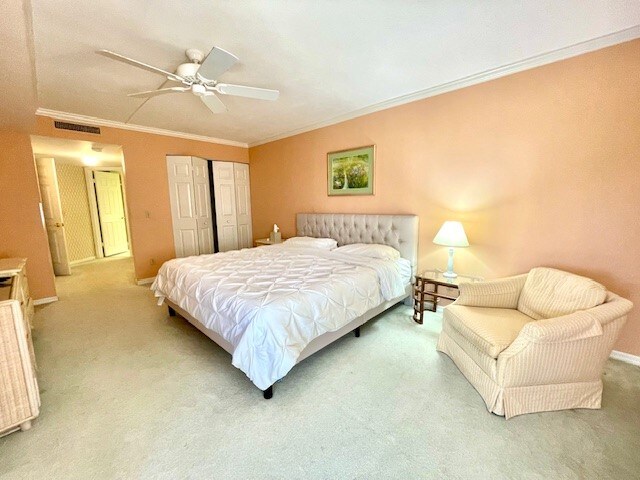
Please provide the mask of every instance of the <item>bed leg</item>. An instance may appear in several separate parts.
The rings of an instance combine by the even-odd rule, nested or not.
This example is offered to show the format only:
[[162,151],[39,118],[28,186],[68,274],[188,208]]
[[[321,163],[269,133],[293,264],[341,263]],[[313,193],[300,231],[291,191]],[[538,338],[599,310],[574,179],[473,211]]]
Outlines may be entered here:
[[356,338],[360,337],[360,327],[358,327],[354,330],[355,336]]
[[273,385],[264,390],[263,393],[264,400],[265,399],[271,399],[273,395]]
[[176,312],[172,307],[168,306],[167,305],[169,316],[173,317],[176,316]]

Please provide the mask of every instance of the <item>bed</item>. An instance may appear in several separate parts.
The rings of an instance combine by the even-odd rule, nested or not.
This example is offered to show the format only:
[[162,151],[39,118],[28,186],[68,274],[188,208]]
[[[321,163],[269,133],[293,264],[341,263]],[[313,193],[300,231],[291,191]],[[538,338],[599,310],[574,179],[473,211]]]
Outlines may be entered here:
[[356,244],[377,244],[392,247],[400,253],[400,259],[362,257],[339,248],[331,251],[288,242],[278,245],[170,260],[162,266],[151,288],[158,299],[158,304],[167,303],[170,315],[179,314],[233,356],[232,364],[243,371],[268,400],[273,394],[273,384],[285,376],[293,366],[348,333],[353,332],[359,337],[361,325],[405,299],[411,294],[411,281],[417,266],[418,218],[413,215],[334,214],[301,213],[296,216],[297,237],[333,238],[339,247]]

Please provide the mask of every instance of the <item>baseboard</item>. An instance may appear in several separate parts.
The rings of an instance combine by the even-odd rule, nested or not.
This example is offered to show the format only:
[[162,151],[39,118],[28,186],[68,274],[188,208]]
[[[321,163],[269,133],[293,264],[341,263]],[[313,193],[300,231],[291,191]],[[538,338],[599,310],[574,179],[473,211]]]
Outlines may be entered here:
[[141,285],[145,285],[153,283],[156,277],[155,276],[153,277],[138,279],[136,282],[136,284],[140,286]]
[[627,363],[637,366],[640,366],[640,356],[633,355],[625,352],[617,351],[613,350],[610,355],[610,358],[618,360]]
[[97,258],[94,256],[90,256],[92,257],[88,257],[70,262],[69,264],[72,266],[74,266],[80,264],[89,262],[94,260]]
[[60,299],[56,296],[52,296],[54,297],[47,297],[33,300],[33,304],[35,305],[39,305],[51,303],[58,301]]

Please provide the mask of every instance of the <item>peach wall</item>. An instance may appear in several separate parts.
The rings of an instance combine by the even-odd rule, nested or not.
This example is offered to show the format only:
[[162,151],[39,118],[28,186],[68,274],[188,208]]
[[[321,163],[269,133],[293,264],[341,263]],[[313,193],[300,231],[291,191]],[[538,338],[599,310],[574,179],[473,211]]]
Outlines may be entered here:
[[24,257],[28,258],[27,269],[31,293],[34,298],[52,297],[56,295],[53,272],[45,229],[42,224],[39,207],[40,198],[34,161],[31,148],[29,133],[3,129],[0,129],[0,257]]
[[[456,270],[492,278],[522,272],[539,265],[556,267],[592,277],[637,304],[615,348],[640,356],[640,219],[640,39],[475,86],[379,112],[250,149],[254,237],[265,237],[273,222],[281,226],[284,237],[295,234],[295,212],[415,213],[420,216],[420,267],[446,267],[446,249],[430,242],[444,219],[463,220],[472,246],[456,253]],[[359,197],[327,197],[326,152],[370,144],[376,144],[375,195]]]
[[214,160],[225,160],[248,163],[248,150],[244,148],[112,128],[100,127],[101,135],[95,135],[71,131],[54,129],[53,120],[47,117],[38,117],[35,134],[52,137],[91,141],[119,145],[123,147],[125,166],[125,181],[136,276],[139,279],[153,277],[162,263],[175,256],[166,164],[166,155],[192,155]]

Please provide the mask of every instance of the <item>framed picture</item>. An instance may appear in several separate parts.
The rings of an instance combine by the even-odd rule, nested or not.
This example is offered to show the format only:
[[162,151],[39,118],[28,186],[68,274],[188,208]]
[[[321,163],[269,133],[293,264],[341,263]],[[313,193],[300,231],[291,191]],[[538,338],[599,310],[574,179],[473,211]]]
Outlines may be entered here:
[[343,195],[373,195],[374,171],[374,161],[375,145],[328,153],[328,196]]

